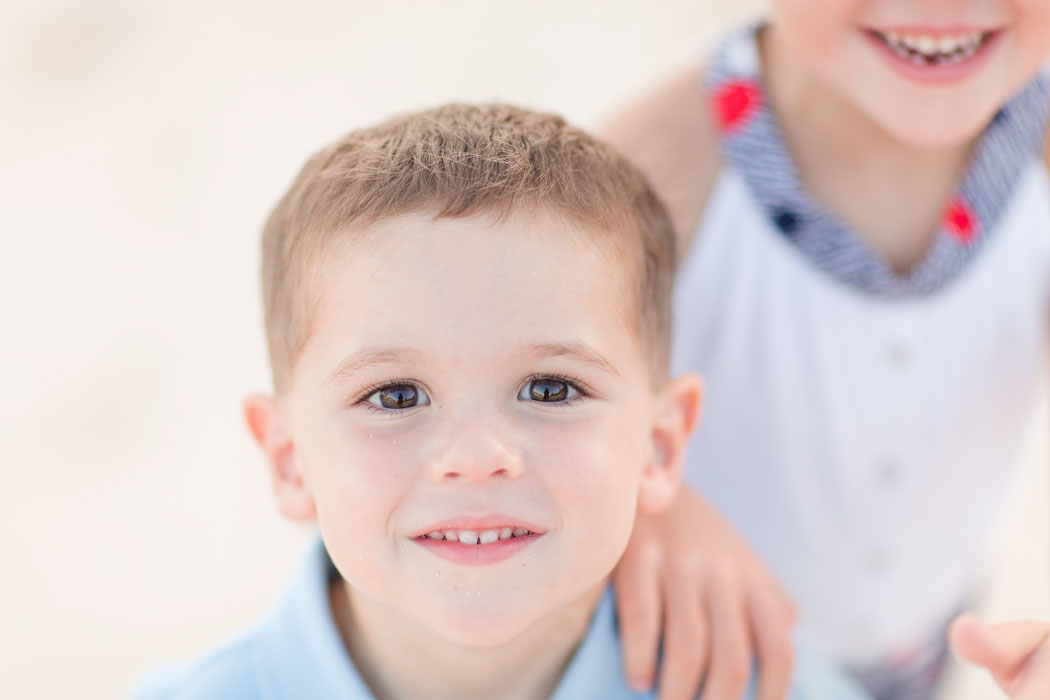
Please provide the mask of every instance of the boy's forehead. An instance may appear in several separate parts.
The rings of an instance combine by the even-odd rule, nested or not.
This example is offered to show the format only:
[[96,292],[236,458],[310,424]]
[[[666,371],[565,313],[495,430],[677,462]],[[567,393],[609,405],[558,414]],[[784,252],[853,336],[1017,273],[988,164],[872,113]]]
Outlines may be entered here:
[[617,232],[590,231],[552,212],[516,212],[505,216],[485,215],[460,218],[436,218],[426,211],[390,218],[346,235],[321,258],[322,272],[317,276],[310,335],[351,328],[362,345],[366,334],[375,334],[378,346],[399,338],[415,342],[427,338],[461,343],[468,333],[473,342],[506,347],[513,340],[533,344],[583,342],[595,347],[615,341],[610,337],[587,339],[587,335],[626,335],[633,341],[639,340],[635,256],[624,250],[627,237]]
[[329,250],[318,256],[319,298],[328,297],[342,285],[361,282],[363,277],[377,283],[413,270],[415,285],[403,284],[386,291],[419,297],[442,296],[472,286],[502,295],[546,289],[574,297],[578,301],[597,296],[614,305],[622,295],[609,292],[635,288],[641,255],[640,244],[625,233],[584,226],[550,210],[526,210],[507,213],[484,213],[463,217],[439,217],[428,211],[413,212],[391,217],[340,235]]

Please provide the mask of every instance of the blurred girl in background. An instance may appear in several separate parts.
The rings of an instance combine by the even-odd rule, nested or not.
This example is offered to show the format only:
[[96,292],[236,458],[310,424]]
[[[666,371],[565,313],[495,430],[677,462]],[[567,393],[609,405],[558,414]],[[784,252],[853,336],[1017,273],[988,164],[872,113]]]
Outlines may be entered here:
[[617,579],[627,672],[638,687],[654,682],[661,633],[660,698],[688,698],[706,673],[705,699],[737,695],[753,658],[759,662],[761,699],[781,697],[791,665],[789,633],[797,604],[798,634],[854,673],[878,700],[932,697],[946,664],[948,624],[975,596],[982,546],[996,523],[1030,432],[1044,371],[1050,274],[1050,149],[1046,144],[1050,80],[1042,67],[1050,52],[1050,4],[1037,0],[774,0],[770,19],[728,36],[706,60],[662,81],[609,119],[603,134],[645,169],[673,212],[682,252],[675,307],[674,372],[697,371],[708,381],[706,416],[691,446],[686,473],[693,487],[666,516],[640,522]]

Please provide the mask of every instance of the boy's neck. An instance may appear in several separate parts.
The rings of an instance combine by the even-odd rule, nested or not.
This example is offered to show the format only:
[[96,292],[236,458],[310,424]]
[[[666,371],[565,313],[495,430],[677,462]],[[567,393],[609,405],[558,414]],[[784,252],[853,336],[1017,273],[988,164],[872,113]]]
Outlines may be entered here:
[[803,65],[791,48],[785,45],[774,23],[762,32],[759,43],[767,89],[800,178],[816,200],[837,214],[882,255],[898,273],[920,262],[932,241],[945,205],[956,187],[968,163],[974,141],[941,147],[925,147],[904,143],[829,88]]
[[553,693],[575,650],[585,635],[606,582],[552,612],[506,643],[491,647],[469,647],[449,641],[399,611],[358,594],[340,578],[330,587],[330,606],[344,642],[358,670],[378,700],[435,700],[439,698],[529,700],[547,698]]

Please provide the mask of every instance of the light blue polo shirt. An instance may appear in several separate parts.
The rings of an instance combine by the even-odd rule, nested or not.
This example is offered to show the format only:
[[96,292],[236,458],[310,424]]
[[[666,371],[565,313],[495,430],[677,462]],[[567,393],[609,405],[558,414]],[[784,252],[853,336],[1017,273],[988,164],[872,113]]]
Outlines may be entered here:
[[[347,653],[330,611],[328,596],[329,577],[336,573],[320,540],[310,550],[286,594],[273,612],[259,626],[187,665],[153,673],[134,695],[137,700],[301,700],[306,699],[375,700]],[[599,602],[587,633],[557,687],[551,700],[651,700],[655,694],[633,692],[624,683],[613,597],[610,589]],[[864,700],[867,696],[834,670],[799,651],[790,700]],[[744,697],[754,698],[754,682]]]

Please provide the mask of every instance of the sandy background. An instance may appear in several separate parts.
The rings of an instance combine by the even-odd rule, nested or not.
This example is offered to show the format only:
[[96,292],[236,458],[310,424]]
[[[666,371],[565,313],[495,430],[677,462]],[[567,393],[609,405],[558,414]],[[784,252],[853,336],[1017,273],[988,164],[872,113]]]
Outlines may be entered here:
[[[261,1],[4,0],[0,8],[0,186],[3,220],[0,288],[2,392],[0,402],[0,529],[0,695],[6,698],[108,698],[124,696],[145,666],[185,657],[258,617],[278,594],[309,533],[280,521],[272,506],[263,468],[240,422],[241,394],[268,387],[256,278],[258,232],[263,217],[307,154],[324,141],[390,113],[455,99],[503,99],[562,112],[588,125],[630,91],[760,3],[662,0],[655,15],[636,1],[558,0],[506,3],[489,0]],[[990,570],[992,614],[1049,616],[1046,449],[1039,444]],[[943,697],[953,700],[999,697],[980,676],[960,676]]]

